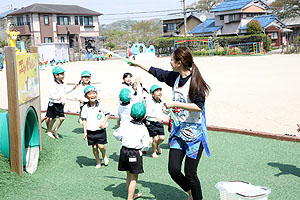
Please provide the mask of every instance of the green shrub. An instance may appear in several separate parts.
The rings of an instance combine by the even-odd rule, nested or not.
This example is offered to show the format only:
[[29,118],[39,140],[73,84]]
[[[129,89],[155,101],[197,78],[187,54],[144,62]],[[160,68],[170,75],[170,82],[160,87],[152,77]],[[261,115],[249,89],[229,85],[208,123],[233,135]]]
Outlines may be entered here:
[[258,34],[262,33],[262,27],[259,21],[255,20],[250,21],[247,25],[247,33],[250,34]]

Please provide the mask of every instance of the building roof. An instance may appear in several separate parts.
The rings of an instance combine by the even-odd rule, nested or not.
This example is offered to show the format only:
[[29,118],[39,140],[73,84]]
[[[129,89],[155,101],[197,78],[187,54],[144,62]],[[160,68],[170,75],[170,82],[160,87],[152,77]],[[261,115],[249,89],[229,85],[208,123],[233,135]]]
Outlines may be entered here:
[[9,14],[10,15],[18,15],[28,13],[43,13],[60,14],[79,15],[94,15],[98,16],[103,14],[95,11],[94,11],[75,5],[70,5],[50,4],[43,4],[35,3],[31,5],[20,9],[16,11]]
[[16,11],[16,9],[12,10],[9,10],[2,13],[0,13],[0,19],[7,17],[7,15],[11,13]]
[[224,1],[213,9],[212,8],[211,12],[215,12],[226,11],[240,9],[242,8],[251,2],[253,0],[224,0]]
[[276,17],[273,15],[260,15],[262,16],[257,16],[255,17],[246,24],[238,29],[242,30],[246,30],[247,29],[247,25],[250,21],[255,20],[259,21],[262,27],[264,28],[274,21],[275,20],[276,20],[286,27],[286,24],[285,24]]
[[286,24],[288,26],[300,26],[300,17],[292,17],[294,18],[290,18],[282,20],[284,24]]
[[[212,8],[211,12],[216,12],[227,11],[241,9],[254,0],[224,0],[224,1],[213,9]],[[260,2],[266,6],[266,7],[270,8],[264,1],[260,0],[257,0]]]
[[[172,20],[184,19],[184,17],[183,13],[171,13],[173,14],[169,14],[159,20],[163,21]],[[188,13],[186,14],[187,18],[192,14],[190,13]]]
[[[214,18],[214,14],[212,14],[208,12],[204,11],[205,12],[192,12],[189,16],[188,18],[187,16],[187,20],[192,17],[196,18],[197,19],[201,22],[200,17],[201,15],[205,15],[207,19],[208,18]],[[179,25],[178,23],[178,27],[179,27],[184,24],[183,20]]]
[[[213,18],[209,18],[211,19],[208,19],[202,23],[197,26],[188,33],[190,34],[194,34],[205,33],[209,33],[214,32],[222,28],[222,26],[215,26],[215,19]],[[204,26],[204,30],[203,28]]]

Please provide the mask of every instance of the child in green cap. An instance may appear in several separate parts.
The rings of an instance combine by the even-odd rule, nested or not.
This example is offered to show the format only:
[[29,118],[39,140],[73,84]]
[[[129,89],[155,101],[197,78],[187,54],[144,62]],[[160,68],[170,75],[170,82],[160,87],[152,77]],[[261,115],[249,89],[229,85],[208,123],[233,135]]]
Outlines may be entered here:
[[147,111],[146,126],[149,132],[149,135],[153,138],[152,145],[152,157],[154,158],[158,158],[157,152],[161,154],[162,150],[159,146],[164,140],[165,139],[164,128],[163,123],[166,116],[164,113],[165,111],[165,107],[161,99],[162,97],[162,89],[161,87],[157,85],[153,85],[150,89],[150,94],[151,92],[152,97],[148,102],[147,107]]
[[78,122],[81,123],[81,116],[82,108],[88,101],[89,100],[85,97],[84,90],[87,86],[91,84],[91,73],[88,71],[86,70],[81,73],[81,79],[78,84],[78,88],[76,90],[76,98],[79,102],[80,110]]
[[138,178],[138,174],[143,173],[142,151],[146,151],[149,147],[150,142],[150,138],[147,129],[141,121],[145,118],[146,110],[145,106],[141,103],[134,103],[131,108],[131,114],[132,120],[125,121],[119,128],[114,131],[113,135],[117,140],[121,140],[122,146],[120,153],[118,168],[119,171],[126,171],[127,176],[126,180],[126,184],[128,191],[128,200],[136,199],[142,196],[142,193],[135,193],[136,186]]
[[101,168],[101,162],[99,156],[98,147],[102,155],[104,161],[104,165],[107,166],[109,161],[106,155],[106,150],[104,145],[107,143],[106,128],[108,125],[108,119],[110,114],[102,104],[98,101],[97,96],[97,90],[94,86],[88,85],[84,90],[85,96],[88,100],[88,103],[83,106],[81,116],[84,133],[84,140],[88,140],[88,145],[92,145],[93,153],[96,159],[97,163],[95,168]]
[[[46,115],[47,135],[53,138],[59,139],[59,136],[57,132],[59,128],[65,119],[64,111],[64,107],[66,99],[66,94],[74,90],[77,86],[75,84],[75,86],[72,90],[68,91],[66,89],[65,83],[63,82],[64,78],[64,74],[65,70],[61,67],[57,66],[53,68],[52,73],[53,73],[54,81],[50,87],[49,90],[48,95],[49,101]],[[52,128],[56,120],[56,117],[59,117],[59,120],[56,125],[54,129],[52,131]]]

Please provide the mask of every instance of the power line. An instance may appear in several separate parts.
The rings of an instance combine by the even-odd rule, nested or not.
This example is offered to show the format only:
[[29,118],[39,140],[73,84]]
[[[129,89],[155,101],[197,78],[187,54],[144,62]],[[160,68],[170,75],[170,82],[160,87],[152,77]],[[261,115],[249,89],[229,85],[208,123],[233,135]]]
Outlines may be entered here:
[[105,20],[116,20],[129,19],[127,18],[132,19],[147,18],[148,18],[152,17],[150,18],[157,17],[164,17],[167,15],[151,15],[147,16],[142,16],[130,17],[116,18],[109,18],[101,19],[100,17],[100,21]]
[[116,15],[131,14],[139,14],[150,13],[165,12],[173,11],[182,10],[180,9],[169,9],[171,10],[167,10],[153,11],[146,11],[136,12],[122,13],[116,13],[102,14],[105,15]]

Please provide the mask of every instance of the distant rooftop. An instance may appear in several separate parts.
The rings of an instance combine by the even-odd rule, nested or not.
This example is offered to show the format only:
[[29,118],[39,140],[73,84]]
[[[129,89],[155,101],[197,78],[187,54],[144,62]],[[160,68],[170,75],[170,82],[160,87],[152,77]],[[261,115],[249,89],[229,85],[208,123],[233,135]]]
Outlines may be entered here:
[[189,33],[195,34],[204,33],[211,33],[216,31],[222,28],[222,26],[215,26],[215,19],[213,18],[209,18],[211,19],[208,19],[201,24],[200,24],[190,31]]
[[216,12],[232,10],[240,9],[242,8],[251,2],[253,0],[224,0],[224,1],[213,9],[212,8],[211,12]]
[[[286,24],[285,24],[276,17],[273,15],[260,15],[262,16],[257,16],[252,19],[252,20],[250,21],[255,20],[259,21],[262,27],[266,27],[267,26],[275,20],[276,20],[282,24],[286,27]],[[243,25],[245,26],[240,27],[241,30],[243,30],[247,29],[247,24]],[[250,22],[249,20],[248,24]]]
[[284,23],[288,26],[300,26],[300,17],[292,17],[294,18],[290,18],[282,20],[283,22]]
[[42,4],[36,3],[31,5],[20,9],[16,11],[9,14],[10,15],[17,15],[29,13],[42,13],[61,14],[80,15],[94,15],[98,16],[103,14],[101,13],[75,5],[70,5],[50,4]]

